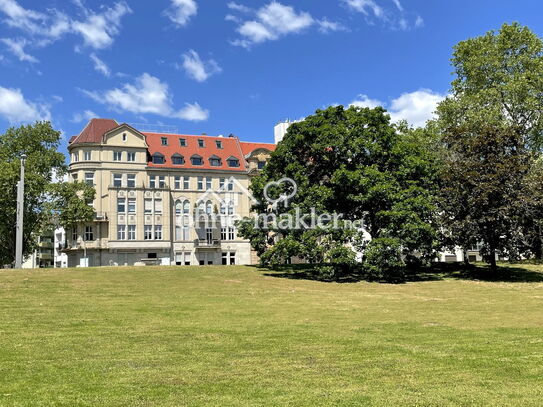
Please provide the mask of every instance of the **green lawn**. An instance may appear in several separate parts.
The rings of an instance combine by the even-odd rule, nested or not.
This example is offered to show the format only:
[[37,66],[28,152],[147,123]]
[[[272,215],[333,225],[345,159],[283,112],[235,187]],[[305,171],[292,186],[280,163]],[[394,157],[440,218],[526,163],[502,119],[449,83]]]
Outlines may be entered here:
[[300,279],[281,278],[266,271],[249,267],[119,268],[24,271],[0,270],[0,406],[397,406],[541,406],[543,402],[543,275],[541,266],[522,266],[528,270],[522,275],[515,271],[501,281],[490,282],[450,276],[399,285],[367,283],[325,283]]

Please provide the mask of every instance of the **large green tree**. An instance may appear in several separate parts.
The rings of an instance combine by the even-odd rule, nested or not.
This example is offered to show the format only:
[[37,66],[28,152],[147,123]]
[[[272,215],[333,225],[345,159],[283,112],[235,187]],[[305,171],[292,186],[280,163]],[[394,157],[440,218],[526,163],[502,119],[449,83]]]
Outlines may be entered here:
[[[67,217],[62,213],[72,211],[74,203],[73,198],[79,196],[84,200],[89,198],[91,194],[86,186],[79,188],[79,192],[70,187],[58,182],[66,172],[65,155],[58,151],[60,145],[61,133],[53,129],[49,122],[37,122],[32,125],[27,125],[16,128],[9,128],[4,134],[0,135],[0,187],[2,191],[0,195],[0,250],[0,265],[12,264],[15,257],[15,247],[17,200],[17,182],[19,182],[21,158],[23,154],[27,155],[25,170],[25,191],[23,241],[23,255],[27,256],[34,250],[39,233],[60,217]],[[89,216],[88,206],[84,209],[75,211],[80,215],[73,215],[87,220]],[[80,202],[75,205],[80,208]]]
[[[380,278],[383,273],[393,273],[416,255],[420,258],[430,258],[433,254],[436,232],[433,220],[436,165],[433,155],[427,147],[434,139],[426,130],[413,130],[404,125],[394,126],[383,108],[374,109],[338,106],[318,111],[301,122],[292,125],[272,156],[263,172],[253,180],[251,188],[255,196],[261,203],[254,208],[259,213],[310,213],[313,207],[317,213],[341,214],[344,221],[364,220],[366,231],[341,228],[332,231],[312,227],[295,229],[278,227],[266,230],[250,221],[240,223],[240,234],[250,239],[266,264],[284,263],[290,256],[297,256],[312,263],[324,264],[325,271],[335,274],[354,271],[360,264],[356,260],[357,250],[365,253],[362,263],[363,268]],[[287,177],[293,179],[297,185],[297,192],[286,207],[280,204],[270,209],[264,195],[266,184]],[[291,184],[285,183],[282,192],[288,194]]]
[[444,160],[441,197],[443,221],[449,244],[456,244],[466,248],[476,243],[483,242],[483,254],[492,267],[496,269],[495,256],[498,250],[514,256],[516,251],[513,243],[517,241],[519,206],[525,177],[543,140],[543,42],[527,28],[515,23],[511,25],[504,24],[498,32],[492,31],[482,36],[463,41],[455,46],[452,61],[456,76],[452,83],[451,95],[438,106],[438,125],[443,136]]

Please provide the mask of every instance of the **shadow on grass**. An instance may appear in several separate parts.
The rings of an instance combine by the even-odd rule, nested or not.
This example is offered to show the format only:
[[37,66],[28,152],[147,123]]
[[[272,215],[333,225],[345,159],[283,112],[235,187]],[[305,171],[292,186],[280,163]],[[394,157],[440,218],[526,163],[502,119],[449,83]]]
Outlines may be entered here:
[[[543,282],[543,266],[541,272],[527,269],[517,265],[500,264],[496,272],[492,272],[489,266],[484,264],[466,265],[462,263],[435,263],[430,266],[420,266],[416,268],[409,268],[405,270],[405,280],[401,281],[403,283],[414,282],[437,281],[451,279],[496,282],[529,283]],[[363,274],[357,273],[347,274],[331,279],[322,277],[315,268],[314,265],[302,264],[296,265],[286,265],[277,267],[273,269],[261,267],[257,268],[266,276],[298,280],[308,280],[325,282],[344,283],[354,283],[362,281],[370,281]]]

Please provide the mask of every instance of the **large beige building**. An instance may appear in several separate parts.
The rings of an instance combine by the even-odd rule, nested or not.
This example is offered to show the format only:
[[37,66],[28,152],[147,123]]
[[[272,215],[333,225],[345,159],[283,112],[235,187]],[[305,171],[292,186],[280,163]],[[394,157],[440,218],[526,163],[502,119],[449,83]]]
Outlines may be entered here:
[[72,137],[69,144],[71,180],[91,183],[97,191],[93,204],[97,218],[91,223],[79,225],[66,233],[68,266],[86,265],[91,266],[144,264],[181,265],[235,264],[254,264],[256,260],[248,241],[238,237],[235,220],[249,215],[252,202],[248,190],[251,176],[263,167],[275,145],[271,144],[240,142],[236,137],[213,137],[205,135],[184,135],[141,132],[131,126],[107,119],[92,119],[78,136]]

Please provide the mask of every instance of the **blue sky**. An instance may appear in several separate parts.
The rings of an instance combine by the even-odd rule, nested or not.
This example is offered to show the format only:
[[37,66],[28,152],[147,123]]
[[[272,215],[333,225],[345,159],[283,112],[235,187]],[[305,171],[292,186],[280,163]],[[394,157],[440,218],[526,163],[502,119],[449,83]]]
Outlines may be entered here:
[[37,119],[50,119],[66,138],[79,132],[90,116],[114,118],[121,122],[173,125],[182,133],[235,134],[246,141],[272,142],[274,123],[285,118],[298,119],[330,104],[386,105],[394,119],[404,118],[416,125],[424,122],[447,91],[452,77],[449,61],[453,45],[459,41],[498,28],[505,22],[519,21],[541,35],[543,31],[541,17],[543,6],[539,1],[480,0],[476,1],[412,0],[298,0],[265,1],[177,0],[136,1],[54,0],[0,0],[0,130]]

